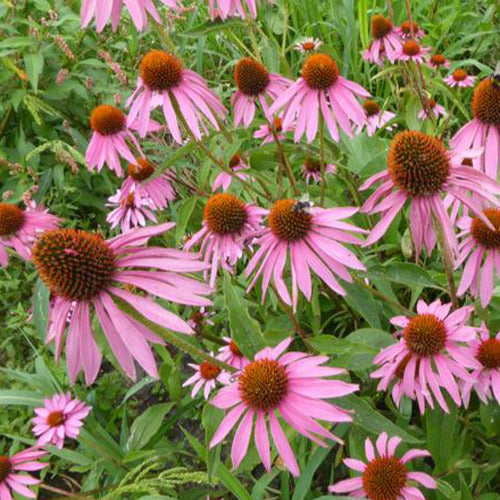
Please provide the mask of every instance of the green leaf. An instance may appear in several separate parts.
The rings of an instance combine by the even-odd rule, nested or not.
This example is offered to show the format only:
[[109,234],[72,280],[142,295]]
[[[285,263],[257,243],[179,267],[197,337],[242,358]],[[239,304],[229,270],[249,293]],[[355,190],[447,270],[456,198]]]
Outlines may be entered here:
[[247,491],[245,487],[230,470],[226,468],[223,464],[219,462],[216,467],[214,473],[225,487],[239,500],[252,500],[252,498]]
[[491,403],[487,405],[481,404],[480,407],[480,416],[481,422],[485,429],[489,437],[493,437],[500,434],[500,408],[497,404]]
[[182,203],[178,213],[175,237],[178,244],[186,234],[186,228],[190,218],[196,205],[197,197],[192,197]]
[[43,404],[43,397],[39,393],[30,391],[8,390],[0,390],[0,405],[22,405],[35,407]]
[[170,411],[174,404],[172,401],[168,403],[163,403],[152,406],[143,412],[140,416],[136,418],[131,427],[130,434],[127,444],[127,450],[129,451],[142,449],[155,434],[159,429],[166,414]]
[[30,82],[36,94],[38,89],[39,78],[43,70],[44,63],[44,59],[42,53],[38,52],[39,53],[29,53],[24,56],[24,61],[26,72],[28,76]]
[[224,273],[223,287],[225,303],[229,316],[232,337],[242,352],[247,358],[252,359],[255,353],[265,347],[264,338],[258,322],[250,316],[249,312],[236,288],[232,284],[230,274]]
[[373,327],[379,329],[382,327],[379,316],[380,306],[375,300],[369,291],[354,283],[348,283],[344,282],[342,285],[347,293],[347,294],[344,298],[347,303],[356,311]]
[[372,267],[367,271],[366,276],[368,277],[385,279],[397,283],[403,284],[412,287],[417,285],[439,289],[443,289],[429,274],[429,273],[417,265],[410,263],[394,262],[384,265],[376,265]]
[[50,292],[39,278],[35,286],[33,301],[33,322],[38,333],[41,339],[45,338],[46,331],[47,327]]

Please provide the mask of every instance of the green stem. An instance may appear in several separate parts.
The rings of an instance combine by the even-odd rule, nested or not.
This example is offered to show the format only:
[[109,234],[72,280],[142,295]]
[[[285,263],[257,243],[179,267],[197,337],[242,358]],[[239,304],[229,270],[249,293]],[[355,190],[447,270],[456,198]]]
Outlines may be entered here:
[[277,148],[280,161],[286,172],[295,195],[298,196],[300,193],[300,191],[296,185],[296,179],[293,172],[292,168],[289,162],[286,154],[283,148],[280,140],[274,123],[268,122],[274,140]]

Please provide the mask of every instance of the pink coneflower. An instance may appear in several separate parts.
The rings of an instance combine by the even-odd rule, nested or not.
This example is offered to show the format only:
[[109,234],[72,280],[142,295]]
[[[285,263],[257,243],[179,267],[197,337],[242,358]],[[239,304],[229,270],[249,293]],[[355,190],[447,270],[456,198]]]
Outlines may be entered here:
[[444,78],[443,80],[448,86],[453,87],[457,86],[462,88],[469,87],[473,87],[477,76],[468,75],[466,71],[461,69],[457,69],[450,75]]
[[418,488],[411,484],[416,483],[433,490],[438,486],[436,482],[429,474],[410,471],[406,465],[412,459],[431,456],[427,450],[417,449],[410,449],[400,459],[394,454],[402,440],[398,437],[388,438],[388,433],[384,432],[377,437],[376,446],[377,454],[370,438],[365,439],[365,452],[367,463],[357,459],[349,458],[343,460],[345,465],[356,472],[360,472],[361,476],[340,481],[328,488],[331,493],[350,493],[349,498],[364,497],[374,500],[407,500],[424,499],[423,495]]
[[[182,384],[183,387],[193,385],[191,396],[193,399],[203,387],[203,394],[205,399],[207,399],[212,389],[215,389],[217,381],[221,384],[226,385],[230,382],[231,374],[222,370],[221,368],[209,361],[205,361],[198,365],[191,363],[187,364],[197,372]],[[209,354],[213,356],[213,352]]]
[[404,21],[396,30],[397,34],[403,39],[420,39],[426,36],[424,32],[415,21],[412,24],[413,31],[409,21]]
[[468,152],[447,151],[440,140],[418,131],[404,131],[397,134],[391,142],[388,159],[388,169],[369,178],[359,189],[365,190],[381,180],[382,183],[363,205],[361,211],[370,214],[383,213],[382,218],[370,233],[365,243],[368,246],[379,240],[385,233],[396,216],[401,211],[408,200],[410,201],[410,225],[416,251],[419,255],[424,245],[431,254],[436,242],[436,236],[432,222],[433,214],[443,231],[445,238],[454,252],[458,248],[453,226],[442,199],[442,195],[448,194],[450,198],[458,200],[474,212],[483,216],[477,201],[468,196],[470,192],[476,197],[491,203],[499,204],[495,196],[500,193],[500,186],[480,172],[462,165],[463,158],[469,156]]
[[[312,180],[313,182],[317,183],[321,182],[321,161],[316,158],[309,157],[304,160],[302,171],[307,183],[308,183]],[[325,174],[332,174],[336,172],[336,166],[332,164],[325,164]]]
[[[271,126],[269,122],[260,126],[253,136],[255,138],[263,139],[262,144],[266,144],[271,143],[275,141]],[[290,132],[294,130],[293,124],[288,125],[286,129],[283,128],[282,117],[274,117],[274,128],[275,128],[278,140],[282,141],[285,137],[285,133]]]
[[129,164],[128,169],[128,175],[122,184],[121,191],[123,196],[127,196],[131,193],[138,193],[142,198],[146,198],[151,202],[151,207],[158,210],[162,210],[166,208],[169,202],[175,200],[176,194],[171,182],[171,173],[162,173],[154,177],[155,168],[152,163],[143,157],[138,159],[136,164]]
[[254,234],[259,231],[262,218],[266,210],[245,203],[237,197],[228,193],[219,193],[210,197],[204,209],[203,222],[203,227],[185,243],[186,251],[201,242],[200,253],[204,255],[205,262],[210,265],[210,285],[214,287],[219,266],[231,273],[235,265],[242,255],[244,247]]
[[382,64],[384,57],[387,57],[391,63],[395,63],[397,51],[401,48],[402,43],[395,29],[393,23],[388,19],[381,15],[374,15],[371,20],[371,33],[373,40],[370,44],[369,48],[363,53],[363,59],[364,59],[375,64]]
[[11,490],[27,498],[34,498],[38,497],[27,486],[39,484],[42,481],[27,474],[19,474],[19,472],[31,472],[38,471],[48,466],[50,464],[40,462],[39,459],[47,455],[46,452],[35,447],[31,447],[11,456],[0,455],[0,500],[12,500]]
[[462,397],[465,408],[469,404],[471,389],[475,391],[482,402],[488,405],[489,399],[496,399],[497,403],[500,404],[500,332],[494,337],[490,337],[489,331],[485,328],[483,323],[480,333],[480,338],[473,340],[470,344],[471,348],[482,367],[472,371],[473,380],[469,381],[465,381],[462,385]]
[[120,225],[121,231],[126,232],[134,227],[146,225],[146,218],[157,223],[157,218],[151,210],[153,207],[149,199],[142,196],[140,192],[131,192],[126,195],[119,189],[116,194],[108,198],[108,202],[105,206],[115,207],[108,215],[106,219],[112,229]]
[[376,130],[384,127],[389,131],[393,130],[393,126],[385,127],[388,122],[392,120],[396,115],[389,111],[382,111],[376,102],[371,100],[368,100],[363,103],[363,108],[366,115],[366,123],[358,127],[357,132],[359,133],[366,127],[367,135],[371,137],[375,134]]
[[[247,278],[260,265],[248,290],[254,287],[258,279],[262,276],[262,301],[264,301],[271,278],[281,299],[287,304],[296,308],[298,297],[298,288],[310,301],[312,292],[311,269],[330,289],[344,296],[345,292],[334,275],[348,282],[352,281],[348,268],[363,270],[365,269],[355,254],[346,248],[342,243],[361,244],[361,240],[347,231],[361,233],[366,231],[341,220],[353,215],[357,212],[357,208],[337,208],[325,209],[317,207],[311,208],[309,203],[287,199],[277,201],[268,213],[267,226],[255,242],[259,248],[250,261],[246,270]],[[292,278],[292,299],[283,279],[283,275],[287,261],[289,259]]]
[[268,99],[274,100],[286,90],[290,86],[292,82],[288,79],[273,73],[268,73],[267,69],[260,63],[249,57],[244,57],[236,65],[234,71],[234,79],[237,86],[237,90],[231,98],[231,104],[234,110],[234,125],[238,126],[241,122],[247,129],[255,117],[257,99],[260,104],[267,120],[272,120],[272,116],[269,112]]
[[66,342],[67,362],[70,380],[73,384],[79,372],[84,370],[87,385],[95,380],[101,364],[101,354],[93,335],[91,305],[113,352],[125,373],[132,379],[136,378],[134,358],[152,378],[158,376],[157,368],[149,342],[161,344],[162,340],[139,322],[121,310],[115,302],[116,297],[126,303],[149,320],[174,331],[189,334],[194,332],[184,320],[154,302],[151,298],[120,288],[120,285],[135,287],[168,301],[189,305],[204,306],[212,304],[205,296],[212,290],[206,285],[183,274],[204,270],[207,266],[198,260],[196,256],[176,249],[143,246],[150,238],[161,234],[173,227],[175,223],[167,223],[156,226],[135,229],[106,241],[100,235],[73,229],[52,230],[42,234],[33,248],[32,257],[40,278],[51,292],[53,299],[49,312],[49,321],[47,341],[55,340],[55,354],[58,361],[62,348],[64,333],[68,329]]
[[271,466],[270,447],[267,420],[270,427],[272,437],[278,452],[286,466],[294,476],[299,476],[299,469],[295,456],[276,415],[276,411],[292,428],[321,446],[328,447],[318,436],[340,442],[341,440],[317,422],[316,419],[332,422],[349,422],[353,420],[348,412],[323,400],[327,398],[340,397],[358,391],[358,385],[325,378],[345,373],[343,369],[319,366],[329,360],[327,356],[311,356],[301,352],[290,352],[283,354],[291,342],[292,338],[288,338],[273,348],[267,347],[255,355],[255,359],[246,366],[241,373],[235,375],[237,380],[219,391],[211,401],[212,405],[229,411],[219,426],[210,443],[210,447],[217,445],[225,438],[241,418],[232,442],[231,457],[233,467],[237,468],[247,452],[255,418],[254,438],[256,447],[265,469],[270,472]]
[[34,410],[37,416],[32,421],[34,425],[33,432],[35,436],[39,436],[37,443],[40,446],[51,444],[62,450],[64,444],[64,440],[66,436],[73,439],[77,438],[83,425],[83,421],[91,411],[91,407],[86,405],[80,400],[71,398],[71,393],[65,394],[57,394],[52,397],[44,400],[44,406]]
[[257,16],[257,0],[209,0],[209,9],[212,20],[220,17],[223,21],[230,17],[240,17],[244,19],[249,16],[255,19]]
[[440,54],[435,54],[431,56],[430,56],[428,60],[428,63],[430,67],[437,69],[443,67],[448,69],[450,67],[450,63],[449,60],[442,55]]
[[[121,16],[123,5],[126,6],[137,30],[141,31],[147,28],[148,24],[148,13],[157,23],[162,24],[161,19],[157,11],[155,6],[151,0],[109,0],[104,2],[93,0],[84,0],[82,4],[81,13],[81,22],[82,28],[85,28],[95,16],[96,22],[96,29],[98,33],[102,31],[106,24],[111,20],[112,28],[116,32]],[[176,0],[160,0],[162,4],[176,10],[179,6]]]
[[483,79],[474,91],[472,102],[472,112],[474,118],[460,129],[450,141],[450,145],[454,148],[461,150],[465,150],[471,148],[484,148],[484,154],[478,158],[473,160],[474,168],[482,171],[492,178],[496,180],[498,167],[500,156],[500,84],[494,77]]
[[226,344],[219,349],[219,353],[217,357],[221,360],[232,366],[238,370],[241,370],[250,363],[250,362],[243,354],[236,343],[229,337],[222,337]]
[[440,388],[445,388],[457,405],[461,404],[457,380],[468,381],[471,377],[466,368],[475,369],[481,368],[469,346],[462,345],[476,339],[476,329],[465,325],[474,308],[470,306],[459,308],[450,314],[451,304],[442,304],[439,299],[428,305],[421,299],[417,304],[417,315],[410,318],[403,316],[392,317],[391,323],[401,328],[395,335],[397,343],[382,350],[374,359],[374,363],[383,366],[371,374],[371,378],[381,378],[377,389],[385,391],[393,380],[400,385],[397,393],[392,393],[397,406],[403,394],[418,401],[421,413],[424,413],[426,403],[433,408],[433,396],[447,414],[449,410]]
[[483,215],[490,221],[492,227],[488,227],[484,221],[478,217],[472,218],[465,214],[459,221],[459,225],[463,231],[458,235],[463,238],[459,246],[459,255],[456,265],[457,267],[467,260],[457,292],[460,297],[469,289],[474,297],[480,297],[482,307],[485,308],[490,302],[493,295],[495,267],[500,277],[500,208],[486,208]]
[[8,264],[9,256],[6,248],[11,248],[17,252],[23,259],[29,260],[31,248],[37,233],[56,228],[60,224],[60,219],[53,215],[49,214],[47,210],[36,206],[34,203],[27,206],[27,210],[23,210],[14,204],[8,203],[0,203],[0,265],[5,268]]
[[[245,162],[241,155],[237,153],[230,158],[229,164],[229,168],[234,172],[238,172],[236,176],[245,181],[249,175],[240,171],[249,169],[249,166]],[[214,192],[221,187],[223,191],[227,191],[229,188],[233,179],[232,175],[224,171],[216,176],[212,187],[212,191]]]
[[315,54],[308,56],[302,67],[302,76],[277,98],[270,109],[270,113],[276,113],[280,108],[285,107],[283,115],[283,128],[286,128],[296,120],[294,139],[297,143],[305,133],[309,143],[313,141],[318,132],[319,118],[320,112],[323,117],[332,139],[338,142],[340,138],[337,123],[349,137],[354,137],[351,122],[359,126],[363,124],[366,120],[365,114],[356,96],[366,98],[371,95],[361,86],[340,76],[338,67],[334,59],[325,54]]
[[136,89],[127,101],[127,106],[131,106],[127,119],[127,123],[132,123],[137,119],[139,124],[138,129],[141,137],[146,136],[150,113],[153,108],[161,106],[169,131],[176,142],[183,144],[179,122],[180,118],[175,111],[176,105],[187,126],[196,139],[200,141],[206,123],[210,123],[215,130],[220,130],[215,115],[224,120],[227,111],[215,93],[209,89],[204,79],[193,71],[184,68],[181,60],[175,56],[159,50],[154,50],[147,53],[142,59],[140,65],[140,75]]
[[302,53],[308,53],[316,51],[323,43],[320,39],[316,39],[312,37],[306,37],[301,40],[297,41],[294,46],[295,50],[296,50]]
[[[440,115],[444,117],[448,115],[444,107],[436,103],[435,99],[430,99],[429,102],[430,114],[435,117],[438,118]],[[423,120],[428,119],[429,115],[425,109],[422,109],[418,112],[417,117],[418,119]]]
[[401,47],[396,54],[396,59],[399,61],[412,61],[420,64],[424,63],[426,57],[429,53],[431,49],[428,47],[422,47],[415,40],[411,39],[404,42]]
[[[90,126],[93,131],[92,136],[87,148],[85,158],[90,172],[95,168],[100,172],[105,162],[120,178],[123,172],[119,157],[121,157],[132,163],[136,163],[135,157],[126,142],[126,138],[130,140],[138,152],[142,154],[142,151],[138,142],[132,132],[137,126],[137,122],[133,122],[127,127],[126,118],[120,109],[110,105],[100,105],[93,109],[90,118]],[[159,130],[160,126],[152,120],[146,121],[146,132],[152,132]]]

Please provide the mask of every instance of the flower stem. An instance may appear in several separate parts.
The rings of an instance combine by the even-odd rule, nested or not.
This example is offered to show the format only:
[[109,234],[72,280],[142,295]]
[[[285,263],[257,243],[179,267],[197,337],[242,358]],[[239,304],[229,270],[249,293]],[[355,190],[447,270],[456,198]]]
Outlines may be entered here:
[[280,140],[274,123],[269,122],[269,126],[275,142],[278,152],[280,159],[281,164],[284,168],[286,172],[295,195],[298,196],[300,193],[300,191],[296,185],[296,179]]

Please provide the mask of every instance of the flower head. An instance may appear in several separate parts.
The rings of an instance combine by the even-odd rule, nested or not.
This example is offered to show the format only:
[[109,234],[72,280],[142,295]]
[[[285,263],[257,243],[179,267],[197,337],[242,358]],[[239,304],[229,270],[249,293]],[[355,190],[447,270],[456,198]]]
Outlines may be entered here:
[[455,87],[456,86],[464,88],[467,87],[473,87],[477,76],[468,75],[466,71],[462,69],[457,69],[449,76],[444,78],[443,81],[451,87]]
[[448,68],[450,67],[450,63],[448,59],[444,56],[440,54],[435,54],[431,56],[430,55],[428,62],[429,66],[433,68],[442,68],[440,67]]
[[461,402],[457,381],[469,381],[471,377],[466,368],[476,369],[481,367],[467,344],[476,338],[476,329],[465,325],[473,307],[463,307],[450,313],[452,304],[443,304],[438,300],[428,305],[421,299],[417,305],[417,315],[412,317],[398,316],[391,319],[392,324],[401,328],[395,335],[397,343],[382,350],[374,359],[374,363],[382,366],[371,374],[371,378],[380,378],[378,390],[387,390],[390,383],[394,382],[392,396],[398,406],[403,395],[418,401],[420,412],[424,414],[426,403],[434,409],[434,398],[445,412],[450,412],[440,388],[445,388],[456,404],[460,406]]
[[246,365],[241,372],[235,375],[236,381],[221,389],[211,401],[212,405],[225,410],[229,410],[210,442],[210,448],[221,442],[240,421],[232,441],[231,458],[233,467],[237,469],[247,452],[255,418],[254,439],[258,453],[266,470],[270,473],[271,463],[268,424],[276,448],[284,463],[294,476],[299,476],[299,468],[294,454],[279,422],[276,413],[301,434],[323,447],[329,446],[320,438],[325,438],[340,442],[339,438],[319,424],[316,419],[332,422],[350,422],[352,418],[348,412],[323,400],[327,398],[340,397],[354,392],[358,389],[358,385],[326,378],[344,373],[343,369],[321,366],[329,359],[325,356],[311,356],[301,352],[290,352],[283,354],[293,339],[288,338],[273,348],[268,347],[256,354],[254,360]]
[[422,493],[411,483],[417,483],[427,488],[434,489],[438,486],[436,482],[430,475],[420,472],[413,472],[405,465],[415,458],[431,456],[428,450],[412,449],[405,453],[402,458],[398,458],[395,454],[397,448],[402,440],[398,437],[389,438],[387,433],[383,432],[378,437],[376,443],[376,452],[371,440],[366,437],[365,444],[365,451],[367,462],[350,458],[344,459],[345,465],[356,472],[360,472],[361,476],[343,480],[329,487],[329,491],[336,493],[350,493],[354,497],[362,496],[373,500],[424,499]]
[[422,30],[416,22],[411,23],[408,21],[404,21],[396,31],[399,36],[403,39],[422,39],[425,35],[424,31]]
[[445,108],[437,103],[434,99],[430,99],[429,104],[430,114],[425,109],[421,109],[417,115],[417,119],[424,120],[428,118],[431,113],[434,117],[438,118],[440,115],[444,117],[448,115],[447,114]]
[[70,393],[65,394],[57,394],[52,397],[44,400],[44,406],[34,410],[37,416],[33,420],[33,432],[38,438],[37,445],[42,446],[49,444],[53,445],[60,449],[64,447],[64,440],[66,436],[73,439],[77,438],[83,425],[83,421],[91,411],[91,407],[86,405],[78,399],[72,399]]
[[30,490],[29,486],[38,484],[42,481],[28,474],[19,474],[22,472],[31,472],[38,471],[48,466],[50,464],[40,462],[39,459],[45,457],[48,453],[35,447],[31,447],[26,449],[11,456],[0,455],[0,498],[3,500],[8,500],[12,499],[11,491],[28,498],[36,498],[35,493]]
[[[84,0],[82,4],[81,13],[81,24],[84,29],[91,21],[95,16],[96,22],[96,29],[99,34],[111,18],[112,30],[116,31],[120,20],[123,5],[126,6],[137,30],[141,31],[147,28],[148,24],[148,13],[157,23],[161,24],[162,22],[154,3],[150,0],[114,0],[109,3],[96,2],[95,0]],[[160,0],[162,4],[172,9],[178,9],[179,6],[176,0]]]
[[475,391],[482,402],[488,405],[489,399],[495,399],[498,405],[500,402],[500,331],[495,337],[491,337],[489,332],[483,324],[480,331],[480,337],[471,341],[470,346],[481,366],[472,371],[472,380],[466,381],[462,383],[462,398],[465,406],[467,407],[469,403],[471,390]]
[[331,137],[336,141],[340,140],[337,123],[349,137],[353,137],[352,124],[362,125],[366,120],[365,115],[357,97],[369,97],[369,93],[362,87],[355,83],[340,76],[339,70],[334,59],[325,54],[311,54],[305,61],[302,68],[302,76],[277,98],[270,109],[270,113],[274,113],[284,107],[283,118],[283,128],[287,128],[296,119],[294,139],[297,143],[305,133],[308,143],[313,141],[317,134],[319,122],[319,112],[323,117]]
[[[358,127],[358,134],[366,127],[367,135],[371,137],[375,134],[376,130],[383,127],[397,115],[389,111],[382,111],[376,102],[372,100],[366,100],[363,104],[363,108],[366,115],[366,123]],[[393,126],[385,127],[389,131],[393,130]]]
[[214,287],[219,266],[230,272],[241,257],[245,246],[255,233],[260,231],[260,225],[265,210],[246,203],[234,195],[227,193],[217,193],[209,198],[204,209],[202,229],[192,236],[185,245],[185,249],[190,249],[201,241],[200,251],[204,256],[205,262],[210,265],[210,284]]
[[[318,158],[307,157],[304,160],[302,171],[307,183],[308,183],[312,180],[313,182],[317,183],[321,182],[321,162]],[[336,166],[332,164],[325,164],[325,174],[332,174],[336,172]]]
[[285,133],[294,131],[294,123],[289,124],[286,128],[283,128],[282,116],[275,116],[272,122],[269,122],[260,126],[253,136],[254,138],[258,138],[263,139],[263,144],[271,143],[275,141],[271,123],[273,123],[276,133],[278,140],[282,141],[285,137]]
[[413,39],[408,40],[404,41],[401,47],[397,52],[395,56],[397,60],[402,61],[411,61],[416,62],[421,64],[424,63],[426,57],[429,53],[431,49],[428,47],[424,47],[420,46],[418,42]]
[[262,109],[267,120],[272,120],[272,116],[269,111],[268,99],[274,100],[286,90],[292,82],[286,78],[274,73],[269,73],[265,67],[260,63],[249,57],[244,57],[236,65],[234,71],[234,78],[237,86],[237,90],[233,95],[231,99],[231,103],[234,110],[234,123],[237,127],[241,122],[247,128],[254,119],[256,110],[256,101],[258,101]]
[[[345,291],[336,279],[336,275],[348,282],[352,281],[348,268],[364,270],[364,266],[352,251],[348,250],[342,243],[361,244],[361,240],[349,232],[360,233],[365,231],[342,220],[355,214],[358,210],[354,208],[338,208],[326,209],[313,207],[307,202],[299,202],[289,199],[284,199],[276,202],[268,213],[267,227],[254,242],[259,248],[250,261],[246,270],[246,276],[250,276],[259,267],[250,285],[249,290],[254,287],[258,279],[262,276],[262,300],[264,300],[271,278],[281,299],[287,304],[296,308],[298,299],[298,288],[310,301],[312,292],[311,270],[329,287],[337,293],[344,295]],[[292,279],[292,298],[283,279],[283,275],[287,261],[289,259]]]
[[255,19],[257,16],[257,0],[209,0],[209,8],[212,21],[218,17],[224,20],[231,17],[240,17],[245,20],[249,16]]
[[122,232],[126,232],[134,227],[146,225],[146,218],[157,223],[156,215],[150,209],[154,207],[149,199],[142,196],[140,192],[135,192],[131,191],[126,195],[119,189],[116,194],[108,198],[107,206],[115,207],[108,215],[106,219],[113,230],[119,224]]
[[[234,154],[229,161],[229,167],[232,171],[236,173],[235,175],[244,181],[248,178],[248,174],[240,171],[249,169],[249,167],[246,163],[242,156],[238,153]],[[233,179],[233,176],[227,172],[223,171],[216,176],[212,187],[212,191],[216,191],[221,186],[223,191],[227,191],[229,188]]]
[[197,141],[201,139],[202,131],[206,131],[206,126],[209,122],[215,130],[219,130],[216,116],[224,120],[227,111],[213,91],[209,89],[204,79],[194,72],[184,68],[182,61],[175,56],[159,50],[154,50],[149,52],[142,58],[139,69],[140,75],[136,89],[127,101],[130,111],[126,122],[130,124],[138,120],[138,128],[141,138],[146,135],[148,122],[151,110],[161,105],[169,132],[177,143],[183,144],[179,122],[182,118]]
[[232,366],[238,370],[242,370],[245,366],[249,364],[250,362],[243,354],[236,343],[229,337],[223,337],[223,339],[226,343],[226,345],[222,346],[219,350],[218,358],[223,361]]
[[[381,186],[367,199],[362,208],[365,213],[383,213],[381,220],[372,230],[364,245],[371,245],[383,236],[391,223],[407,202],[410,201],[410,225],[417,255],[424,245],[431,254],[436,242],[436,237],[432,222],[432,214],[439,223],[452,250],[456,253],[457,243],[452,223],[443,203],[442,195],[447,193],[452,199],[456,199],[484,218],[477,200],[483,200],[498,204],[495,195],[500,193],[500,185],[479,172],[462,165],[463,158],[473,155],[472,151],[467,152],[447,151],[440,140],[418,131],[405,131],[397,133],[390,145],[388,159],[388,169],[369,178],[359,189],[364,190],[382,180]],[[468,193],[472,193],[474,197],[468,197]]]
[[381,64],[386,56],[392,64],[396,59],[397,51],[401,48],[401,41],[395,30],[394,26],[390,20],[381,15],[374,15],[371,20],[371,34],[373,39],[368,49],[364,53],[362,58],[375,64]]
[[[218,366],[207,360],[198,365],[191,363],[187,365],[195,370],[195,374],[183,383],[183,387],[193,385],[191,396],[193,399],[203,387],[203,394],[205,399],[207,399],[212,389],[215,389],[217,381],[221,384],[226,385],[230,382],[231,374],[223,370]],[[209,354],[213,356],[213,352]]]
[[62,349],[64,334],[67,328],[66,346],[68,371],[72,384],[82,369],[88,385],[95,380],[101,364],[101,354],[95,340],[92,328],[93,307],[111,349],[126,375],[133,379],[137,378],[134,361],[138,362],[151,377],[158,377],[157,368],[149,342],[163,344],[162,340],[142,324],[117,306],[116,300],[126,304],[150,321],[177,332],[189,334],[194,332],[184,320],[154,302],[150,297],[137,294],[118,287],[122,285],[132,286],[168,301],[189,305],[204,306],[212,304],[205,296],[212,291],[208,286],[183,274],[201,271],[207,267],[194,255],[174,249],[143,246],[150,238],[161,234],[173,227],[174,223],[166,223],[153,227],[137,228],[106,241],[98,234],[72,229],[51,230],[41,235],[33,248],[32,257],[40,277],[51,293],[53,298],[49,312],[47,342],[55,340],[55,355],[58,360]]
[[294,48],[298,51],[304,53],[308,53],[316,51],[323,43],[320,39],[316,39],[312,37],[307,37],[296,42]]
[[47,210],[37,207],[33,204],[28,205],[27,209],[23,210],[14,204],[8,203],[0,203],[0,266],[7,267],[9,258],[7,248],[11,248],[17,252],[22,258],[29,260],[31,247],[37,234],[46,230],[53,229],[59,225],[60,219],[53,215],[49,214]]
[[450,141],[450,145],[457,150],[466,150],[472,148],[483,148],[483,154],[473,160],[473,164],[474,168],[486,173],[490,177],[496,180],[498,167],[500,156],[500,85],[493,77],[482,80],[474,91],[472,102],[472,113],[474,118],[460,129]]

